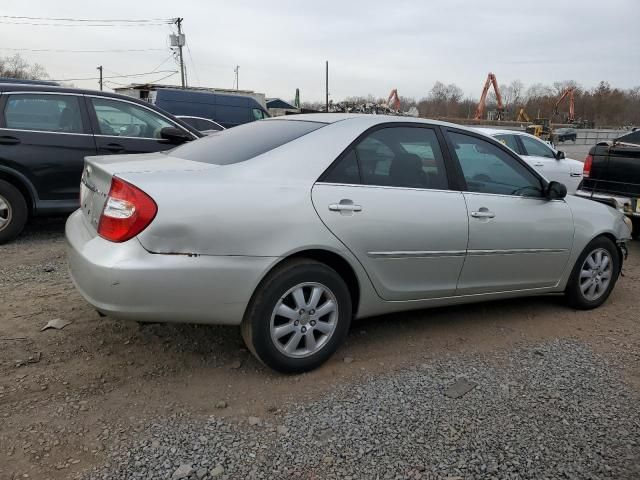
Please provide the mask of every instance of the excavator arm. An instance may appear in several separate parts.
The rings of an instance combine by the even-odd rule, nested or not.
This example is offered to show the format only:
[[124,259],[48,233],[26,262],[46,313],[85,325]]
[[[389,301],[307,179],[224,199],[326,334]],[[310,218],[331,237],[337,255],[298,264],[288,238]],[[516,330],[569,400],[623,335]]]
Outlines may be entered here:
[[567,96],[569,97],[569,110],[568,121],[572,123],[575,119],[575,110],[574,95],[575,87],[569,87],[565,89],[557,101],[554,108],[554,113],[557,114],[559,113],[558,109],[560,105]]
[[504,107],[503,106],[502,99],[496,77],[493,73],[489,73],[484,86],[482,92],[475,114],[474,119],[478,120],[483,118],[486,105],[486,98],[490,87],[493,86],[495,93],[496,97],[498,114],[497,117],[498,120],[502,120]]

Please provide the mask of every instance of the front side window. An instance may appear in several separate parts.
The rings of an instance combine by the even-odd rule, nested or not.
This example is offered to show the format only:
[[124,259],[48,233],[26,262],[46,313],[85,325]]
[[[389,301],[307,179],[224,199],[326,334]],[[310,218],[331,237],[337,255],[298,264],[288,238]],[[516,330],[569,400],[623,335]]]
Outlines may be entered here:
[[397,187],[435,189],[448,189],[448,182],[441,150],[435,131],[429,128],[415,127],[388,127],[374,131],[362,140],[355,148],[362,183],[368,185],[390,186]]
[[256,120],[260,120],[264,118],[265,118],[263,111],[259,109],[255,108],[252,109],[253,119]]
[[509,195],[542,197],[542,185],[538,177],[536,176],[509,154],[488,141],[460,133],[450,132],[449,135],[466,182],[468,191],[482,193]]
[[143,138],[161,139],[160,131],[164,128],[177,126],[166,120],[161,116],[147,109],[129,102],[99,98],[92,98],[91,100],[98,121],[99,131],[101,135]]
[[517,140],[515,135],[505,134],[501,134],[499,135],[495,135],[495,138],[502,143],[510,148],[517,153],[521,153]]
[[555,155],[552,149],[550,148],[542,142],[526,136],[522,135],[520,137],[524,146],[527,155],[531,156],[535,156],[555,159]]
[[4,110],[5,124],[7,128],[27,130],[31,130],[66,133],[80,133],[84,132],[80,108],[80,104],[77,96],[33,94],[15,94],[8,97]]

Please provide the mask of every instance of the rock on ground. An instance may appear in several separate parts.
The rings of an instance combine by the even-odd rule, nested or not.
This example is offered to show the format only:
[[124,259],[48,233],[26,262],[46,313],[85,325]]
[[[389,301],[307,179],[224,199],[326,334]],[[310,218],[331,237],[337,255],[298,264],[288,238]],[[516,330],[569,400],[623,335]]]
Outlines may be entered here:
[[[573,341],[554,341],[485,357],[480,354],[437,359],[405,371],[381,377],[364,378],[358,385],[347,385],[310,403],[289,406],[277,423],[287,428],[288,435],[278,434],[278,428],[257,429],[244,423],[211,417],[207,420],[178,421],[159,419],[142,438],[162,438],[162,445],[152,448],[150,439],[112,450],[105,465],[85,475],[85,479],[169,478],[187,458],[193,473],[208,468],[207,478],[278,479],[301,478],[343,479],[450,478],[479,479],[492,478],[529,479],[552,478],[640,478],[640,403],[610,365],[583,344]],[[463,378],[478,385],[460,398],[447,398],[445,390]]]

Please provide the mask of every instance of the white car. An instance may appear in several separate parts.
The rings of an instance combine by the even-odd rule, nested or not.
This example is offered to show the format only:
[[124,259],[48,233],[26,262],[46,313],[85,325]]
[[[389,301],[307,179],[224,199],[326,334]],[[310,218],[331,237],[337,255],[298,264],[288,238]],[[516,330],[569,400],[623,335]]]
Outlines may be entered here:
[[535,169],[549,181],[557,181],[566,185],[568,194],[574,194],[582,180],[583,174],[583,162],[565,157],[564,152],[554,149],[547,143],[532,135],[519,131],[499,129],[489,129],[483,128],[478,130],[483,133],[492,136],[513,150],[524,160]]

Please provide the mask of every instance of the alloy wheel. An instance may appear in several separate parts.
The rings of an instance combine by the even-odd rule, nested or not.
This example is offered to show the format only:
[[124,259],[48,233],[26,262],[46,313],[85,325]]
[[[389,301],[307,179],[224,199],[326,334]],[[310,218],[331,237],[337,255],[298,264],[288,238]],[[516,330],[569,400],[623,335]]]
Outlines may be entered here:
[[335,296],[328,287],[319,283],[308,282],[299,284],[289,289],[279,300],[276,304],[271,315],[270,332],[272,342],[280,352],[289,357],[298,358],[307,357],[316,353],[325,346],[335,331],[338,320],[338,303]]
[[7,200],[0,194],[0,232],[10,224],[12,217],[12,210],[11,206]]
[[613,270],[612,272],[613,264],[610,254],[606,249],[598,248],[590,253],[586,258],[580,270],[580,290],[585,299],[589,301],[594,301],[600,298],[607,290],[612,278]]

